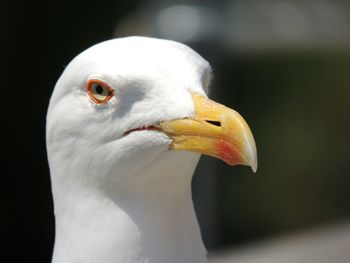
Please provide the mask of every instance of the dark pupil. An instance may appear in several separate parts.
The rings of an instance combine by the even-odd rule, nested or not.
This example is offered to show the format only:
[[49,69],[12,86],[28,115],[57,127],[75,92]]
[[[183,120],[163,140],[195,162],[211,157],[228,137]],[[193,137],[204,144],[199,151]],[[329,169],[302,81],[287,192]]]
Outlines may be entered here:
[[96,87],[96,91],[99,95],[103,94],[103,87],[99,85]]

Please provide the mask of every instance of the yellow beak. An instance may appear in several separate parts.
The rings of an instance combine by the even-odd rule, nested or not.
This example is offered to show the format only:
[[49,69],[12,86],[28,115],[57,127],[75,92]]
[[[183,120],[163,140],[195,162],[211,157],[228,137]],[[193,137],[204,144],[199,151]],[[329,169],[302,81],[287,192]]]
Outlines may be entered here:
[[184,150],[197,152],[215,157],[220,159],[231,165],[249,165],[255,173],[257,169],[257,157],[255,141],[249,127],[240,114],[233,110],[200,95],[193,93],[192,97],[195,109],[195,116],[192,118],[179,119],[170,121],[166,121],[159,124],[159,128],[173,140],[169,149],[180,150]]

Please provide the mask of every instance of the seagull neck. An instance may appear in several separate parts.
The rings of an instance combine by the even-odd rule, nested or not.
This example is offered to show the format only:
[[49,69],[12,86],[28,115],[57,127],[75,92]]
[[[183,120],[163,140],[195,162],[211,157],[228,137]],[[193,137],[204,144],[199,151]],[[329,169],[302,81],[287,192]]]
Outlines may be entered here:
[[197,162],[195,157],[192,162],[181,162],[176,165],[166,165],[167,162],[159,162],[151,167],[146,168],[134,175],[129,184],[116,185],[110,184],[106,193],[88,197],[79,197],[73,205],[75,209],[63,212],[56,209],[56,242],[53,263],[68,262],[99,262],[110,263],[114,262],[137,263],[145,262],[156,263],[176,263],[183,262],[200,263],[205,262],[206,252],[202,242],[199,228],[193,207],[191,192],[191,181],[193,172]]

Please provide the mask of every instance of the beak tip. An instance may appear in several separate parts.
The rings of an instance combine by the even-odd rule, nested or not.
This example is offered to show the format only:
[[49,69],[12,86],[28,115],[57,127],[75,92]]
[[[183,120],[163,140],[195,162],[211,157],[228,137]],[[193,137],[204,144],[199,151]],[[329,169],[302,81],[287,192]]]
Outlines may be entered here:
[[255,142],[253,137],[251,134],[251,139],[249,143],[247,144],[249,145],[247,151],[248,149],[248,151],[246,156],[249,157],[245,160],[247,160],[247,164],[251,167],[252,170],[255,174],[257,171],[258,165],[257,152]]
[[253,151],[255,152],[249,154],[249,153],[247,154],[245,159],[244,164],[251,167],[252,171],[255,173],[257,172],[258,164],[256,151]]
[[251,166],[252,171],[255,173],[257,172],[258,164],[257,166],[257,161],[256,161],[252,163]]
[[253,172],[256,173],[258,167],[257,150],[254,138],[250,130],[248,130],[249,132],[248,136],[246,138],[246,149],[245,147],[246,164],[250,166]]

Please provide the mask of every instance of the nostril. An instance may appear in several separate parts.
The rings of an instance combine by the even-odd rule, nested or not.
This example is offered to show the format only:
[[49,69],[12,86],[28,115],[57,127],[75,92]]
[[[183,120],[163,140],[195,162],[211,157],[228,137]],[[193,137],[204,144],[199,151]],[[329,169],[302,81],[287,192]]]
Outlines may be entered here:
[[221,127],[221,122],[219,121],[206,120],[207,123],[220,127]]

